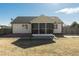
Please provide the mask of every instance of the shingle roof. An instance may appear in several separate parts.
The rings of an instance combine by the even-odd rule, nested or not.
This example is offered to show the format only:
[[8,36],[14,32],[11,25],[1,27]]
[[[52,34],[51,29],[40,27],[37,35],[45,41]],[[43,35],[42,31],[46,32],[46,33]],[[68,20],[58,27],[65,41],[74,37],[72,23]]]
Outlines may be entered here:
[[59,23],[63,23],[63,21],[61,21],[61,19],[59,17],[53,16],[50,18],[54,21],[52,22]]
[[[37,17],[31,16],[18,16],[20,17],[16,17],[11,23],[13,24],[14,23],[31,23],[34,19],[38,19],[39,17],[38,15]],[[51,20],[48,22],[57,23],[63,23],[59,18],[55,16],[50,16],[52,17],[44,16],[46,17],[43,16],[44,19],[45,17]]]
[[23,16],[19,16],[15,18],[11,23],[31,23],[29,22],[35,18],[37,17],[34,17],[30,16],[32,17]]

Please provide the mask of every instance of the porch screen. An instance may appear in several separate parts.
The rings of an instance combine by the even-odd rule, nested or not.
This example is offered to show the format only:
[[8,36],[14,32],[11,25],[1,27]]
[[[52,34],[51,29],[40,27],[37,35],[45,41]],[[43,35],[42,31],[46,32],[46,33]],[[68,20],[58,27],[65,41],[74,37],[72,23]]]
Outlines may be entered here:
[[38,34],[38,24],[37,23],[33,23],[32,26],[32,33],[34,34]]
[[44,34],[45,32],[45,23],[40,23],[39,26],[40,24],[40,29],[39,27],[40,31],[39,30],[40,34]]
[[51,23],[47,23],[47,32],[48,34],[52,34],[53,32],[53,24]]
[[32,26],[32,33],[35,34],[43,34],[47,33],[48,34],[52,34],[53,32],[53,24],[51,23],[33,23]]

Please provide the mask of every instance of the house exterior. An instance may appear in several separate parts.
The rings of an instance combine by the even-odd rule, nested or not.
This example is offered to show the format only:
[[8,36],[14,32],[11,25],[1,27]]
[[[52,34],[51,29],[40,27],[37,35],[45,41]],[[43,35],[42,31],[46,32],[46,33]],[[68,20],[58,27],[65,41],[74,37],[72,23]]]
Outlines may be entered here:
[[63,29],[63,23],[58,17],[54,16],[46,16],[43,15],[39,16],[19,16],[14,19],[11,23],[12,27],[12,32],[15,33],[30,33],[34,35],[38,35],[39,33],[39,35],[44,34],[62,34],[62,29],[63,31],[62,27]]

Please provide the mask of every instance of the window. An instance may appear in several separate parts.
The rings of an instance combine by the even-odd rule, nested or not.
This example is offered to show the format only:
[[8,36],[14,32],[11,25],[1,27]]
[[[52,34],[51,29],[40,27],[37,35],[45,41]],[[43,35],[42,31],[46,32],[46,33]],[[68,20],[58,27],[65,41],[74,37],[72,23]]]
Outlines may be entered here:
[[28,29],[28,25],[27,24],[24,24],[21,26],[25,28]]
[[57,29],[57,24],[54,24],[54,29]]

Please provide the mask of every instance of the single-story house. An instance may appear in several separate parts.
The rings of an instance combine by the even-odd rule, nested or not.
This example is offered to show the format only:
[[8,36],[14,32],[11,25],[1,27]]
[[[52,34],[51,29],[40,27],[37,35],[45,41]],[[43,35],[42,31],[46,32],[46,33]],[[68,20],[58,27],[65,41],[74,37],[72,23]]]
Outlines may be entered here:
[[63,28],[63,23],[58,17],[54,16],[46,16],[42,15],[40,16],[19,16],[14,19],[11,23],[12,27],[12,32],[15,33],[29,33],[33,35],[37,35],[46,34],[62,34]]

